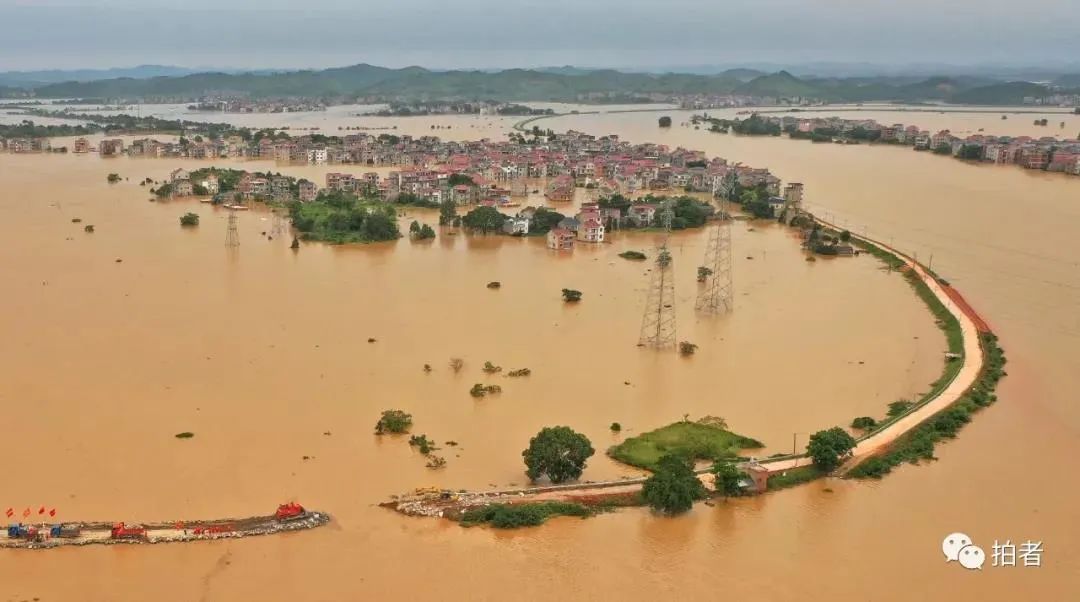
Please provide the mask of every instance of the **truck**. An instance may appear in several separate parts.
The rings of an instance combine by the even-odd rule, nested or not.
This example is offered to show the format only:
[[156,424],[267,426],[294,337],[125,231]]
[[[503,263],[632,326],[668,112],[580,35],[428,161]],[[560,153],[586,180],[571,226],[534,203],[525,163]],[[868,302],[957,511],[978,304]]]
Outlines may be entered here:
[[295,520],[304,517],[306,513],[305,509],[300,504],[293,502],[279,505],[274,515],[274,518],[279,521],[284,521]]
[[50,537],[55,538],[78,538],[81,534],[81,530],[79,527],[72,525],[59,524],[50,526]]
[[127,527],[123,521],[115,524],[111,530],[110,538],[116,540],[123,540],[144,539],[146,536],[146,529],[140,526]]
[[44,533],[41,533],[37,527],[20,524],[9,524],[7,534],[9,539],[20,539],[30,541],[39,541],[44,539]]

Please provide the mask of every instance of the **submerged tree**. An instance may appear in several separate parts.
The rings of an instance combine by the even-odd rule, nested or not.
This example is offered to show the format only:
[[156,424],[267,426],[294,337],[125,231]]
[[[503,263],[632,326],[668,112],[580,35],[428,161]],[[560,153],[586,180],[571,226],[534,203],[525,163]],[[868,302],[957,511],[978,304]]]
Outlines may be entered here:
[[527,466],[526,474],[534,482],[545,475],[555,484],[580,477],[586,465],[586,462],[595,452],[588,438],[563,425],[555,427],[546,427],[530,440],[529,447],[521,453]]
[[412,425],[412,416],[401,410],[385,410],[376,424],[375,429],[375,433],[380,435],[388,432],[398,434],[408,432]]
[[659,459],[655,473],[644,484],[642,490],[642,498],[653,510],[670,515],[680,514],[689,510],[695,501],[705,497],[705,488],[695,473],[690,459],[676,454],[667,454]]

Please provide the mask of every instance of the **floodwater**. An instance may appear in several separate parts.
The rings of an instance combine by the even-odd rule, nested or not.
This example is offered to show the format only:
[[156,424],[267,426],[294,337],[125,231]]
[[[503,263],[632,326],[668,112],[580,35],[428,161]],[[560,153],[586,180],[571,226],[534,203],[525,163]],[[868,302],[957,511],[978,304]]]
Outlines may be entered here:
[[[258,514],[289,498],[335,514],[331,527],[287,536],[188,545],[2,552],[0,591],[11,600],[335,600],[436,597],[454,599],[710,599],[722,593],[753,600],[1069,599],[1080,587],[1075,535],[1077,495],[1062,459],[1077,452],[1077,316],[1077,179],[1010,168],[978,167],[897,148],[844,147],[656,128],[656,113],[625,113],[544,119],[536,125],[687,146],[771,169],[786,180],[804,181],[810,203],[923,257],[964,292],[1002,335],[1011,362],[999,404],[981,414],[927,466],[901,469],[880,483],[820,482],[784,492],[696,509],[674,520],[634,508],[588,520],[558,519],[541,528],[508,533],[398,516],[375,506],[389,495],[425,485],[477,488],[525,482],[519,453],[540,426],[565,423],[589,435],[598,451],[618,440],[606,427],[618,420],[628,435],[688,416],[721,415],[734,430],[766,441],[766,454],[804,446],[807,433],[883,411],[887,402],[923,391],[939,369],[944,339],[898,275],[884,272],[868,257],[806,263],[787,231],[765,224],[734,225],[736,312],[721,319],[698,319],[691,312],[705,232],[675,234],[679,338],[702,346],[691,359],[636,348],[649,265],[618,259],[624,249],[652,250],[657,235],[616,233],[609,244],[556,255],[539,241],[446,234],[428,243],[395,242],[353,248],[306,244],[295,254],[284,237],[269,241],[270,215],[259,210],[240,214],[240,249],[225,250],[225,213],[194,201],[151,203],[137,181],[198,162],[0,154],[4,281],[0,397],[9,429],[0,444],[13,474],[0,506],[57,506],[59,518],[140,520]],[[986,568],[979,574],[941,561],[940,540],[953,531],[966,531],[989,552],[993,539],[1044,540],[1043,567]],[[414,414],[416,432],[461,445],[442,449],[448,468],[433,473],[403,440],[370,434],[380,409],[403,408]],[[587,480],[635,474],[597,454],[584,475]],[[527,379],[487,377],[479,370],[484,361],[534,371]],[[474,382],[502,384],[503,394],[475,402],[466,392]],[[324,167],[279,167],[259,162],[249,166],[318,178]],[[198,229],[181,230],[176,219],[187,210],[203,215]],[[584,291],[582,303],[567,307],[558,296],[564,286]],[[447,369],[450,356],[467,362],[460,375]],[[110,187],[104,180],[110,171],[131,179]],[[411,210],[408,219],[434,220],[434,212]]]

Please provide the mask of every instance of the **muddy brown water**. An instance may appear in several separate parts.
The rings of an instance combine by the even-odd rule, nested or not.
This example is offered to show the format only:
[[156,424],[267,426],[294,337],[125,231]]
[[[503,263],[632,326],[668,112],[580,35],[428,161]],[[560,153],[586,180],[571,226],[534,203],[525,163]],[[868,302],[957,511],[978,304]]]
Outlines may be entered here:
[[[225,212],[193,202],[150,203],[137,181],[199,162],[0,155],[4,282],[0,398],[9,430],[0,440],[0,454],[20,476],[2,489],[3,507],[53,505],[68,519],[158,520],[260,514],[289,498],[335,514],[328,528],[276,537],[185,545],[1,553],[0,590],[9,599],[114,600],[338,600],[422,596],[462,599],[704,599],[723,592],[748,599],[1065,599],[1080,586],[1070,527],[1080,516],[1062,459],[1077,450],[1076,369],[1076,180],[1008,168],[973,167],[901,149],[836,147],[714,135],[684,127],[658,132],[654,114],[559,117],[546,125],[704,149],[806,182],[809,202],[928,257],[1000,331],[1011,361],[999,404],[979,416],[927,466],[902,469],[880,483],[823,482],[763,497],[698,508],[675,520],[632,509],[589,520],[558,519],[542,528],[507,533],[399,516],[375,505],[391,494],[424,485],[479,488],[524,482],[519,452],[540,426],[565,423],[587,433],[599,450],[618,440],[606,428],[618,420],[629,435],[690,415],[721,414],[735,430],[766,441],[766,453],[790,451],[793,432],[801,448],[808,432],[883,411],[887,402],[923,391],[939,369],[945,341],[898,275],[885,273],[868,257],[806,263],[789,234],[771,225],[735,225],[737,309],[728,319],[699,321],[691,312],[705,233],[681,233],[672,238],[678,281],[679,336],[702,346],[690,360],[635,348],[649,266],[616,257],[624,249],[652,250],[654,234],[616,234],[610,244],[557,256],[537,241],[442,235],[431,243],[399,242],[348,248],[306,244],[294,254],[285,239],[266,241],[270,217],[256,210],[240,214],[240,250],[225,250]],[[940,538],[959,529],[988,549],[993,539],[1045,539],[1044,567],[966,571],[942,561]],[[372,437],[377,412],[393,406],[413,412],[416,432],[461,444],[441,449],[449,467],[432,473],[402,439]],[[534,370],[527,379],[484,377],[483,361]],[[584,478],[637,474],[597,455]],[[473,382],[501,383],[504,393],[477,403],[466,392]],[[564,286],[584,291],[582,304],[567,307],[558,296]],[[177,217],[188,210],[202,214],[198,229],[180,229]],[[279,171],[321,179],[324,167],[281,167]],[[452,355],[467,361],[457,376],[445,366]],[[132,179],[110,187],[104,180],[109,171]],[[434,212],[413,211],[409,219],[435,220]]]

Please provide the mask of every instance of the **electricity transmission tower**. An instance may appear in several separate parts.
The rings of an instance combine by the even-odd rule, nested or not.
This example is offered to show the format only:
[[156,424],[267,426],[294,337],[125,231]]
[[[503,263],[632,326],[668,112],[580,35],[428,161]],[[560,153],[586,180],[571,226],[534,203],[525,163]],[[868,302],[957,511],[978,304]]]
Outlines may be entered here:
[[272,218],[271,237],[276,237],[283,236],[285,232],[285,227],[284,220],[276,210],[272,212]]
[[228,248],[239,248],[239,241],[237,223],[237,218],[235,212],[230,211],[228,216],[226,240],[225,245]]
[[667,246],[670,234],[673,212],[670,202],[665,200],[660,218],[665,231],[662,241],[657,251],[657,256],[649,285],[638,345],[658,349],[662,349],[675,346],[676,340],[675,298],[673,260]]
[[716,315],[733,311],[733,262],[731,244],[731,221],[726,211],[726,202],[722,202],[722,217],[710,232],[702,271],[704,285],[699,291],[695,306],[697,311],[710,315]]

